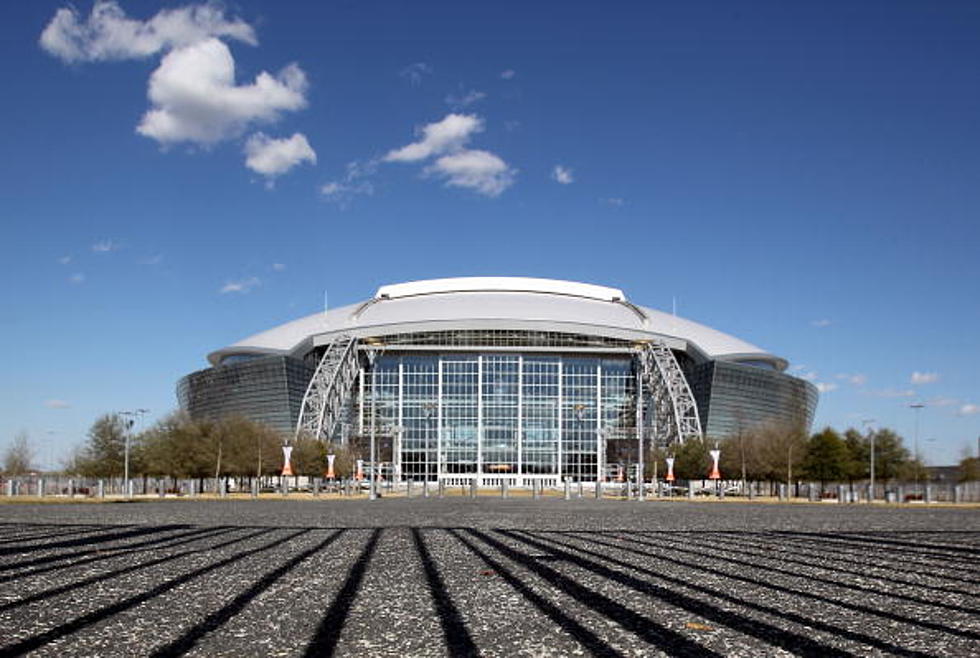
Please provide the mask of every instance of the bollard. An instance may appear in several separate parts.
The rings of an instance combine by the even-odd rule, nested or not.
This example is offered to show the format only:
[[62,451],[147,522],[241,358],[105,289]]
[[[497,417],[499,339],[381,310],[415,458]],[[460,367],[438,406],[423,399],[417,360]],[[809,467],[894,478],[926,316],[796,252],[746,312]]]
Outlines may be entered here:
[[866,486],[866,497],[869,504],[874,502],[874,491],[870,484]]
[[753,483],[749,483],[748,488],[748,496],[749,500],[754,500],[756,496],[755,488],[753,485]]
[[423,482],[423,497],[425,498],[429,498],[429,496],[428,479],[426,478]]
[[958,484],[953,487],[953,501],[956,503],[962,503],[964,498],[963,493],[963,485]]
[[901,503],[905,503],[904,487],[900,485],[896,489],[896,495],[895,493],[896,501],[894,502]]
[[594,494],[596,500],[601,500],[603,495],[602,488],[602,481],[597,479],[595,486],[595,490]]
[[787,485],[783,484],[778,484],[778,499],[781,501],[785,501],[787,498]]
[[255,499],[258,498],[259,492],[259,483],[258,479],[252,479],[250,488],[251,498]]
[[158,495],[161,499],[165,497],[166,491],[165,480],[161,479],[162,480],[158,480],[157,487],[158,485]]
[[693,482],[689,482],[688,489],[688,499],[690,500],[694,500],[695,496],[695,492]]
[[564,500],[571,500],[571,483],[570,479],[566,477],[564,483]]
[[45,482],[43,478],[39,478],[37,484],[37,493],[38,497],[44,497],[45,493]]
[[443,498],[445,493],[445,484],[443,480],[439,480],[437,488],[437,494],[439,498]]
[[838,485],[837,490],[837,502],[842,504],[847,502],[846,495],[846,490],[844,485]]
[[532,498],[536,500],[539,496],[538,488],[538,484],[539,484],[537,480],[532,480]]
[[505,499],[509,497],[508,482],[508,478],[502,478],[501,483],[501,497]]
[[584,490],[584,483],[580,480],[578,483],[578,489],[577,496],[579,499],[583,498]]
[[808,484],[808,500],[811,502],[817,502],[819,499],[819,492],[812,484]]
[[477,478],[471,478],[470,483],[470,497],[475,498],[477,494]]
[[924,502],[928,504],[933,502],[933,489],[932,485],[925,485]]
[[105,484],[104,480],[99,480],[97,484],[97,495],[99,499],[105,499]]
[[6,496],[13,497],[14,493],[14,481],[9,479],[6,483]]
[[320,478],[316,477],[312,479],[312,493],[313,497],[319,497],[320,491]]

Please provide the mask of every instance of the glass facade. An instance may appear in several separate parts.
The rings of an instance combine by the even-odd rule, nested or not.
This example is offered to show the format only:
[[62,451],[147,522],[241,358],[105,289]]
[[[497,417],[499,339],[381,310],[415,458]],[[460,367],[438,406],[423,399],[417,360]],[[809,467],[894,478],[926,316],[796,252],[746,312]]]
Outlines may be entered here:
[[706,436],[721,438],[752,427],[771,424],[804,426],[808,431],[814,417],[818,396],[816,388],[809,382],[781,373],[738,363],[711,361],[694,367],[688,378],[701,415],[702,426]]
[[188,374],[177,383],[177,395],[180,406],[194,418],[218,419],[223,417],[237,415],[265,424],[285,434],[291,434],[294,430],[306,388],[314,370],[300,360],[284,356],[262,356],[240,360]]
[[396,467],[406,479],[435,479],[438,472],[444,477],[479,477],[486,483],[508,476],[535,476],[556,479],[595,480],[605,457],[609,437],[635,436],[635,373],[630,356],[591,356],[490,353],[392,353],[379,357],[363,379],[359,410],[360,435],[370,434],[373,422],[375,433],[394,437],[401,447],[395,454]]

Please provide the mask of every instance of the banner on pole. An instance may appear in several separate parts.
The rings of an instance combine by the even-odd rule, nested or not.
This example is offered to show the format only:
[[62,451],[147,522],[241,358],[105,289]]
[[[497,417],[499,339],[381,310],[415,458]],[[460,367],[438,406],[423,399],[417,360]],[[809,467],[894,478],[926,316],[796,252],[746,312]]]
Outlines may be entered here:
[[707,479],[716,480],[722,479],[719,470],[719,466],[720,450],[715,449],[709,451],[713,461],[712,469]]
[[667,473],[665,479],[668,482],[674,482],[675,480],[674,470],[673,472],[675,459],[674,457],[666,457]]
[[284,463],[281,475],[284,476],[290,476],[294,475],[291,465],[291,453],[293,449],[292,446],[285,445],[282,447],[284,456]]
[[334,469],[335,455],[333,454],[327,454],[327,469],[325,475],[326,479],[335,479],[335,473]]

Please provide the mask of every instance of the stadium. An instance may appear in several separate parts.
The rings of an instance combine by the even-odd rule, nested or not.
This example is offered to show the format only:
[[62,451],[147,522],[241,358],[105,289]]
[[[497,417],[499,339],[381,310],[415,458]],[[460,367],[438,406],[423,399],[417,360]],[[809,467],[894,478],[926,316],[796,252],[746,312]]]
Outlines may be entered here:
[[631,464],[644,451],[693,439],[719,439],[762,425],[776,424],[809,430],[817,403],[817,389],[809,382],[786,374],[787,361],[740,339],[680,317],[632,303],[621,290],[585,283],[517,277],[476,277],[418,281],[381,286],[371,300],[310,315],[257,334],[207,355],[212,367],[184,376],[176,386],[180,406],[195,419],[239,415],[267,424],[289,437],[304,436],[361,447],[366,437],[374,437],[382,447],[378,465],[398,481],[476,482],[477,486],[499,486],[504,480],[515,486],[554,486],[563,481],[598,481]]

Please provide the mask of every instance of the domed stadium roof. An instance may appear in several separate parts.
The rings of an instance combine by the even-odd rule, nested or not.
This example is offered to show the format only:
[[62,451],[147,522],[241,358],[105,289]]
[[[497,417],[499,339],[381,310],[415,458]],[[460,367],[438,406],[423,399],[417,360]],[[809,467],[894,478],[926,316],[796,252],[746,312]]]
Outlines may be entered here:
[[399,334],[457,330],[514,330],[568,333],[631,341],[661,339],[674,349],[685,351],[703,359],[765,363],[779,370],[784,370],[788,362],[747,342],[698,323],[653,309],[633,305],[621,290],[584,283],[521,277],[469,277],[428,280],[382,286],[371,300],[310,315],[254,335],[210,354],[208,358],[213,365],[232,355],[283,354],[302,356],[315,346],[329,342],[333,336],[343,333],[362,338]]

